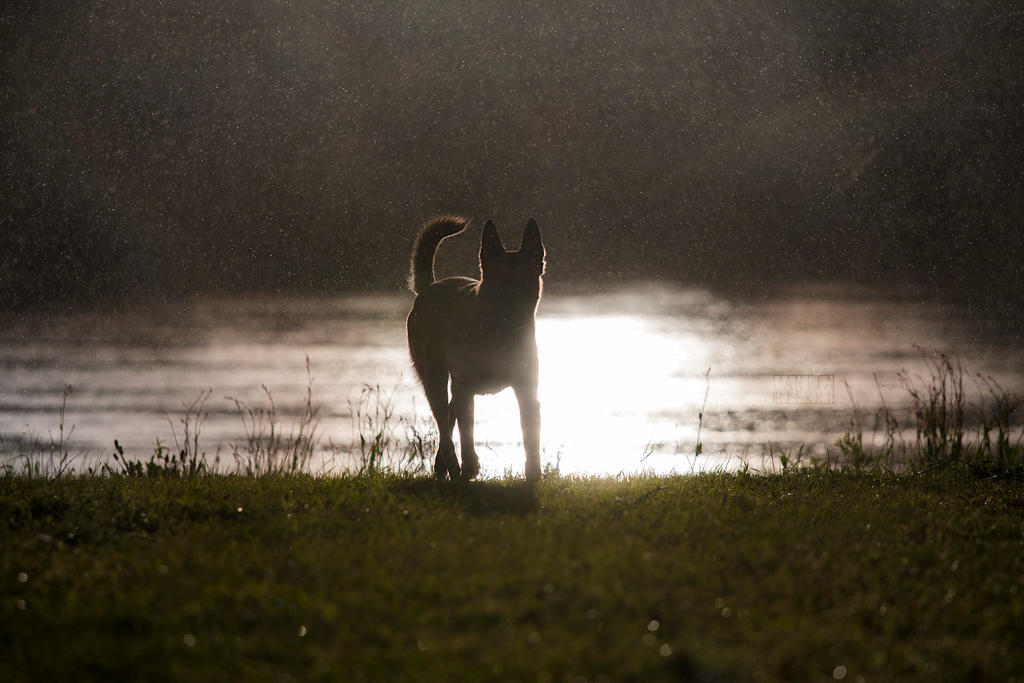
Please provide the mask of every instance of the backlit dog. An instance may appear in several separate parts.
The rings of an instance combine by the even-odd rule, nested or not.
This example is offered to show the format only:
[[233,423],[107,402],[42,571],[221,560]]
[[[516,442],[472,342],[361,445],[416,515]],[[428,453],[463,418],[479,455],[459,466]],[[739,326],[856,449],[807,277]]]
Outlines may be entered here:
[[[512,387],[518,401],[526,459],[525,472],[529,482],[540,478],[540,407],[537,399],[538,361],[535,333],[535,313],[540,298],[546,253],[536,221],[529,219],[518,251],[506,251],[492,221],[488,221],[483,228],[480,251],[480,280],[454,276],[435,281],[433,265],[436,250],[441,241],[466,229],[469,220],[452,215],[432,219],[423,226],[412,252],[410,286],[417,295],[407,320],[408,340],[412,363],[421,382],[439,430],[440,440],[435,462],[436,477],[473,478],[479,473],[479,462],[474,445],[474,397]],[[462,461],[461,469],[451,435],[457,421],[460,434]]]

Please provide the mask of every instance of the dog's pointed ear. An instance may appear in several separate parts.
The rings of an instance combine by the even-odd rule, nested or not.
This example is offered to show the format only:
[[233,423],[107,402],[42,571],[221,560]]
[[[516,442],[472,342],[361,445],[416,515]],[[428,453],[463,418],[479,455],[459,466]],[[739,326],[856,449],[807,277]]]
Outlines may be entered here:
[[493,221],[488,220],[484,226],[481,240],[480,257],[481,263],[499,254],[505,253],[503,244]]
[[527,254],[539,264],[543,265],[545,255],[545,251],[539,227],[534,219],[530,217],[523,235],[520,247],[520,252]]

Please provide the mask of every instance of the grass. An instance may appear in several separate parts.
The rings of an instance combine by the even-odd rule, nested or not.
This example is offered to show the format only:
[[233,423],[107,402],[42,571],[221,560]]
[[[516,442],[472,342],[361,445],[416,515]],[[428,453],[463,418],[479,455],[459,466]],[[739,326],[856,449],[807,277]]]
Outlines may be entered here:
[[7,680],[232,680],[763,680],[880,679],[1011,680],[1024,670],[1018,630],[1024,613],[1024,494],[1017,480],[972,478],[948,469],[914,477],[806,469],[785,475],[717,474],[662,478],[586,479],[547,476],[535,490],[515,479],[458,484],[384,473],[336,477],[284,474],[265,476],[0,478],[0,678]]
[[[836,443],[835,458],[830,450],[824,460],[803,461],[803,446],[794,454],[772,451],[785,471],[788,466],[835,468],[858,471],[919,473],[941,469],[965,470],[975,477],[1024,477],[1024,426],[1020,423],[1024,399],[1015,393],[1002,388],[994,378],[980,374],[968,375],[955,355],[917,347],[928,372],[928,376],[912,375],[906,371],[899,373],[900,381],[910,400],[910,415],[901,422],[889,407],[883,392],[879,389],[881,408],[875,413],[871,440],[865,445],[862,418],[850,392],[851,402],[854,406],[849,429]],[[977,388],[974,399],[970,401],[963,385],[969,378]],[[904,428],[914,430],[914,442],[907,442],[903,436]]]
[[[241,446],[233,446],[232,450],[237,471],[252,476],[301,472],[307,469],[316,450],[319,439],[318,430],[320,417],[318,408],[314,407],[312,396],[313,378],[309,359],[306,355],[306,367],[307,383],[303,411],[289,433],[285,435],[277,415],[276,407],[271,391],[263,384],[260,388],[265,396],[268,407],[251,407],[236,397],[229,397],[235,404],[246,435],[246,443]],[[186,411],[185,423],[187,428],[189,411]]]
[[984,377],[973,377],[978,395],[969,400],[956,357],[931,352],[928,377],[903,377],[913,407],[903,425],[885,406],[875,417],[876,434],[865,441],[857,413],[833,457],[805,462],[802,450],[777,454],[781,469],[772,473],[724,472],[686,476],[595,478],[564,477],[550,467],[536,488],[514,478],[474,482],[440,482],[421,475],[432,452],[430,437],[395,420],[386,391],[368,387],[352,410],[359,440],[348,451],[358,462],[353,472],[319,477],[306,471],[318,434],[311,389],[298,425],[285,431],[273,410],[238,406],[249,437],[230,471],[208,463],[199,443],[205,400],[202,395],[181,416],[182,438],[143,462],[120,455],[113,466],[79,475],[69,468],[63,425],[39,458],[0,474],[0,680],[501,680],[1021,680],[1024,662],[1018,634],[1024,615],[1024,468],[1019,435],[1019,398]]
[[[69,396],[73,393],[72,385],[65,383],[63,388],[61,404],[58,413],[58,430],[56,435],[51,431],[45,444],[40,438],[34,437],[26,444],[22,444],[22,454],[14,459],[20,462],[20,469],[8,461],[2,464],[0,472],[9,472],[18,471],[21,475],[32,478],[49,477],[56,478],[73,471],[73,466],[81,453],[72,454],[70,450],[70,439],[74,431],[74,426],[66,426],[66,409]],[[4,445],[1,438],[0,445]]]

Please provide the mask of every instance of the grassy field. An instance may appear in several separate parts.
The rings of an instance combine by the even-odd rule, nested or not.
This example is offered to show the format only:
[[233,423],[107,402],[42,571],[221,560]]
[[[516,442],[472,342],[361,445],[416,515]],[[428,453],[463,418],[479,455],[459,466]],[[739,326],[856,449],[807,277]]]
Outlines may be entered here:
[[348,475],[315,477],[308,468],[317,447],[317,412],[309,392],[297,426],[282,426],[274,410],[238,405],[248,435],[226,470],[208,462],[199,439],[206,393],[185,409],[182,440],[141,460],[117,448],[110,462],[84,471],[73,469],[61,408],[56,440],[0,466],[0,680],[479,681],[1024,680],[1024,455],[1019,415],[1023,400],[981,377],[976,400],[966,398],[963,372],[955,356],[927,354],[932,376],[923,382],[903,377],[913,406],[907,423],[884,410],[876,419],[884,436],[865,445],[858,416],[825,461],[772,450],[777,471],[755,474],[746,471],[665,477],[577,478],[549,470],[536,488],[516,479],[448,483],[425,476],[434,447],[428,434],[402,437],[388,403],[370,391],[354,409],[361,432],[351,451],[360,464]]
[[271,476],[0,476],[0,680],[27,680],[417,680],[908,680],[1021,680],[1024,675],[1024,495],[1019,477],[981,478],[948,468],[916,476],[817,469],[761,477],[742,473],[659,478],[581,479],[548,474],[535,490],[514,479],[465,483],[375,473],[347,477]]

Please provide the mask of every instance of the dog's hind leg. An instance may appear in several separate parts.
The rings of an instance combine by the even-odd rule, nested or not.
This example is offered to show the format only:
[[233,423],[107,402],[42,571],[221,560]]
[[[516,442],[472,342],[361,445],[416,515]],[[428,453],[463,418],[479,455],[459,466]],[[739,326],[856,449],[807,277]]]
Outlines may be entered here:
[[537,482],[541,476],[540,447],[540,429],[541,423],[540,404],[537,398],[536,385],[526,387],[514,387],[519,407],[524,446],[526,456],[525,473],[528,482]]
[[440,479],[448,477],[454,480],[460,476],[460,468],[452,437],[454,421],[451,409],[448,400],[448,373],[433,373],[421,372],[420,377],[433,415],[438,426],[439,442],[435,462],[435,476]]
[[462,460],[462,477],[467,480],[476,477],[480,469],[479,460],[475,450],[474,437],[474,407],[475,397],[473,393],[465,388],[463,384],[453,382],[452,391],[452,405],[459,429]]

